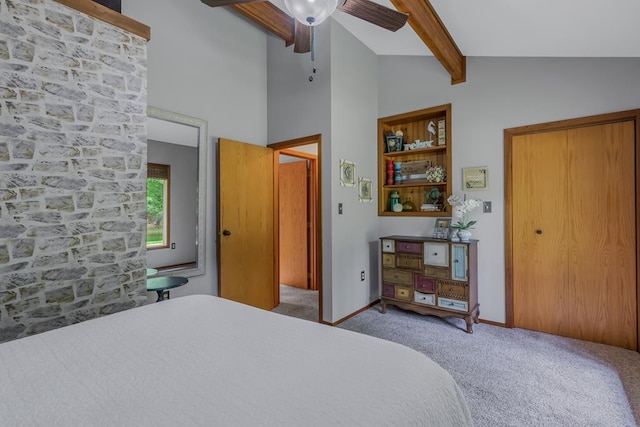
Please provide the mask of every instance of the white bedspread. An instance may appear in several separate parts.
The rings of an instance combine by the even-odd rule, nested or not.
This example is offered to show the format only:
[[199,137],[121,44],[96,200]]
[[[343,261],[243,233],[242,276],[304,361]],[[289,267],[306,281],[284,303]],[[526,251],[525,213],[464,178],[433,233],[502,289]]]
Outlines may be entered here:
[[371,426],[471,426],[470,414],[460,390],[450,375],[429,358],[407,347],[361,334],[268,312],[211,296],[188,296],[149,305],[0,345],[0,424],[4,426]]

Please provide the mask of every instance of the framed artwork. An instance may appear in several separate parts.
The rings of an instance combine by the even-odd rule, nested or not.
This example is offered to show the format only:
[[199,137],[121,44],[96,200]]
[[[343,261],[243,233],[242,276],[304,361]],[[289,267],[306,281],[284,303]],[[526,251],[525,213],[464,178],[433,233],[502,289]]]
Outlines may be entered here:
[[462,169],[462,186],[463,191],[476,190],[487,190],[489,186],[489,176],[488,167],[484,166],[480,167],[471,167]]
[[388,152],[393,152],[402,151],[403,147],[403,136],[393,135],[389,135],[391,136],[386,136],[387,153]]
[[340,186],[353,187],[355,186],[355,163],[352,161],[340,159]]
[[358,196],[359,202],[366,203],[372,203],[372,180],[368,178],[358,178]]
[[444,239],[448,239],[450,233],[450,229],[451,219],[449,218],[437,218],[434,227],[432,235],[433,238]]

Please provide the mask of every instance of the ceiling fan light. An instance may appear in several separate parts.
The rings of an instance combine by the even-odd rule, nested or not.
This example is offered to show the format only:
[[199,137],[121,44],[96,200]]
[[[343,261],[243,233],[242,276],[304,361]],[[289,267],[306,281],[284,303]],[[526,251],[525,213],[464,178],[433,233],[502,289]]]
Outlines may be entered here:
[[313,26],[320,24],[334,12],[338,4],[338,0],[285,0],[284,2],[287,9],[294,17],[298,21],[304,25]]

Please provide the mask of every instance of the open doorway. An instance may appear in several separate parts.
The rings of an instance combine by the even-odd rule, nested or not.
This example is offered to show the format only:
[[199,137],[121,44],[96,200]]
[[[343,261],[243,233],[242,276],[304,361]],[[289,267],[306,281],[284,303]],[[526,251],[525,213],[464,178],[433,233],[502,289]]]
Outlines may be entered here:
[[278,240],[277,267],[277,278],[274,291],[275,312],[314,321],[322,321],[321,271],[320,194],[320,135],[268,145],[274,150],[275,199],[276,235]]

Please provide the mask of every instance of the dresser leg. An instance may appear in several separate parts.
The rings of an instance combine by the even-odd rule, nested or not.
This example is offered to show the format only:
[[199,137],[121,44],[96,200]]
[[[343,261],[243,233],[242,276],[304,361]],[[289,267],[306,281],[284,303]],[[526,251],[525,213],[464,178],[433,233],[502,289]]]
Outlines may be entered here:
[[386,314],[387,310],[387,308],[386,304],[384,300],[381,300],[381,312],[382,314]]
[[473,332],[473,321],[471,316],[468,316],[463,319],[465,320],[467,327],[467,333],[472,334]]

